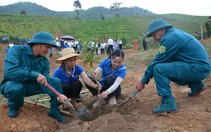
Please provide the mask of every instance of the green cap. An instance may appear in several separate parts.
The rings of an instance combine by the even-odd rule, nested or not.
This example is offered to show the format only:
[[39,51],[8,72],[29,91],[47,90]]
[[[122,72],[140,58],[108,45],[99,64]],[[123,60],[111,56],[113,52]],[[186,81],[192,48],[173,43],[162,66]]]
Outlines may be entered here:
[[28,44],[32,44],[36,43],[45,44],[51,45],[55,47],[57,47],[56,43],[53,41],[53,36],[48,32],[41,31],[37,33],[36,33],[32,39],[28,42]]
[[152,36],[152,32],[153,33],[156,31],[165,27],[174,27],[172,25],[167,23],[167,22],[162,19],[157,19],[153,20],[148,26],[147,35],[147,37],[151,37]]

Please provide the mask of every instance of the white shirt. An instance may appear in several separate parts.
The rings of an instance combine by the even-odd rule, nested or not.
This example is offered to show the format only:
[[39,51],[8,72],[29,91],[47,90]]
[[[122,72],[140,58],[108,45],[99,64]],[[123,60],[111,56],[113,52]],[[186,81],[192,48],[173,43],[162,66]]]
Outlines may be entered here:
[[113,45],[113,39],[108,39],[108,43],[107,41],[108,45]]

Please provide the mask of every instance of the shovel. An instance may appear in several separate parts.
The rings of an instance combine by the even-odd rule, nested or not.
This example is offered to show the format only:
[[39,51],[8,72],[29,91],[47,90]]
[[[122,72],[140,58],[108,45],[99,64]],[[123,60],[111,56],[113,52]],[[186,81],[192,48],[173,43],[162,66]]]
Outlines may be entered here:
[[[68,107],[72,109],[73,116],[75,116],[80,119],[83,120],[90,120],[92,116],[92,115],[88,108],[82,104],[80,106],[76,107],[71,104],[67,99],[64,104]],[[60,93],[58,92],[54,89],[48,84],[47,83],[47,88],[51,91],[58,97],[60,96]]]
[[136,89],[129,95],[130,96],[126,99],[115,108],[114,107],[114,111],[115,111],[127,102],[135,96],[138,92],[138,90]]

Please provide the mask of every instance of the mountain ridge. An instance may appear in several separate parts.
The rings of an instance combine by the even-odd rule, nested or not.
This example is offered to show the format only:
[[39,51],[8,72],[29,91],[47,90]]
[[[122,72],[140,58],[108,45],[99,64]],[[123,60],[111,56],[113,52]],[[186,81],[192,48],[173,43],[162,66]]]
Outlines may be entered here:
[[[20,13],[23,9],[27,14],[32,15],[37,15],[56,16],[60,16],[74,18],[76,17],[76,12],[74,11],[54,11],[42,6],[35,3],[27,2],[19,2],[17,3],[16,3],[4,6],[0,6],[0,14],[20,14]],[[109,18],[113,18],[116,17],[116,13],[109,9],[101,6],[97,7],[92,7],[86,10],[80,10],[79,13],[80,11],[79,19],[102,19],[102,14],[105,19]],[[120,8],[118,13],[120,17],[121,16],[132,16],[149,15],[153,15],[156,14],[149,11],[139,7],[134,7],[126,8],[128,7],[123,7],[121,8]]]

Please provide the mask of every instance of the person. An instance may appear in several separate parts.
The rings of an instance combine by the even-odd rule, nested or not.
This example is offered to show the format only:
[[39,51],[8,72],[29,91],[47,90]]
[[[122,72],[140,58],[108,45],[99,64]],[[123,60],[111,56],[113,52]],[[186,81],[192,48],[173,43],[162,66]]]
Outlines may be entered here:
[[117,104],[115,96],[117,96],[121,94],[121,83],[125,77],[126,75],[126,68],[123,63],[124,57],[124,53],[122,50],[118,49],[115,49],[109,57],[100,62],[99,66],[96,69],[92,74],[92,78],[95,80],[102,73],[101,78],[99,82],[102,86],[101,90],[99,91],[91,87],[87,86],[88,90],[89,89],[93,96],[97,96],[98,97],[97,101],[93,104],[93,108],[95,108],[101,106],[101,105],[106,103],[105,99],[109,99],[109,105],[115,105]]
[[105,50],[106,44],[105,42],[102,42],[100,46],[101,46],[101,48],[100,51],[101,49],[101,54],[105,54]]
[[57,51],[61,51],[61,43],[57,40],[56,39]]
[[49,59],[50,58],[52,57],[53,59],[54,48],[52,46],[50,49]]
[[15,46],[13,45],[15,44],[11,43],[7,46],[6,51],[6,53],[8,53],[11,47]]
[[48,84],[52,86],[58,92],[62,93],[61,84],[60,79],[53,77],[49,77],[50,69],[49,62],[46,56],[45,56],[48,52],[51,46],[56,46],[55,42],[53,42],[53,36],[47,32],[41,31],[36,33],[32,39],[28,42],[29,46],[26,47],[22,45],[16,45],[10,48],[10,53],[9,51],[4,60],[4,77],[1,83],[0,91],[8,100],[8,108],[9,106],[8,115],[10,117],[16,117],[20,114],[20,109],[24,103],[24,97],[29,96],[40,94],[47,94],[51,97],[50,104],[50,108],[48,112],[48,115],[56,119],[60,122],[64,122],[65,119],[59,112],[58,106],[65,102],[67,98],[65,95],[61,94],[58,97],[46,87]]
[[97,45],[96,52],[97,55],[101,55],[102,54],[101,51],[101,43],[99,42],[97,42],[96,47]]
[[147,50],[147,46],[146,35],[143,31],[142,33],[142,42],[144,50],[144,51]]
[[113,48],[114,42],[112,38],[110,36],[107,42],[108,46],[108,49],[107,54],[109,55],[113,52]]
[[209,16],[208,20],[205,24],[205,26],[207,34],[207,38],[210,38],[211,36],[211,16]]
[[122,40],[118,40],[119,48],[120,49],[122,49]]
[[195,97],[199,95],[203,91],[207,88],[206,87],[202,80],[208,77],[211,71],[211,67],[209,59],[205,49],[199,41],[193,36],[181,30],[173,28],[173,26],[162,19],[156,19],[150,22],[148,26],[147,37],[151,37],[152,36],[154,40],[160,42],[159,52],[151,63],[147,68],[141,80],[138,82],[137,86],[138,92],[144,89],[146,84],[148,84],[151,78],[154,77],[156,88],[158,95],[162,97],[161,101],[161,105],[153,110],[153,114],[154,113],[159,115],[163,113],[169,113],[177,111],[178,107],[172,94],[170,85],[170,81],[174,82],[179,85],[187,85],[191,89],[188,93],[188,97]]
[[200,34],[198,32],[194,32],[194,37],[198,40],[202,39],[201,38]]
[[10,48],[9,44],[6,49],[6,53],[8,53],[10,49]]
[[62,64],[57,68],[56,68],[53,74],[53,77],[55,77],[59,78],[62,84],[62,86],[63,94],[67,96],[69,98],[71,98],[71,103],[76,106],[77,106],[78,101],[77,98],[80,98],[80,93],[82,89],[82,84],[80,80],[79,81],[79,77],[81,77],[84,83],[98,90],[100,89],[100,87],[99,85],[94,83],[87,75],[84,70],[81,66],[76,64],[76,60],[81,56],[80,54],[76,54],[74,49],[69,47],[70,48],[66,48],[61,51],[62,57],[58,58],[56,61]]
[[113,42],[113,50],[118,49],[119,49],[119,44],[116,38]]

